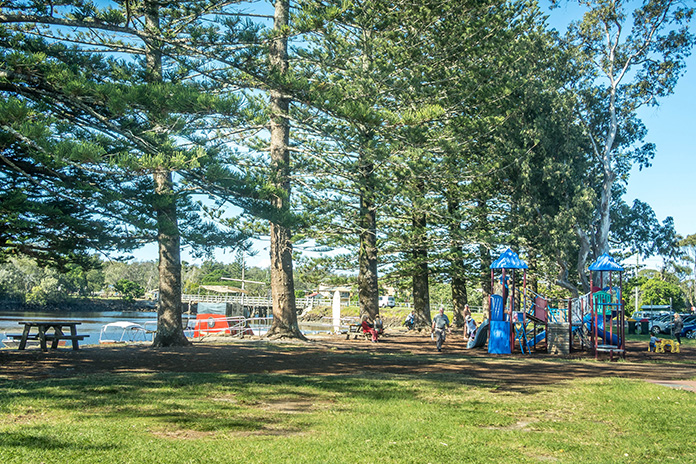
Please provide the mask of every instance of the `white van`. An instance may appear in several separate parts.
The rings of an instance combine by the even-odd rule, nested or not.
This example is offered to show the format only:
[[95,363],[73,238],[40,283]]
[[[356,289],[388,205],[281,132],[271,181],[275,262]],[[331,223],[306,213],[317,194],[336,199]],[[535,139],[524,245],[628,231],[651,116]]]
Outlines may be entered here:
[[379,299],[379,307],[394,307],[395,305],[395,300],[393,296],[388,296],[384,295],[386,296],[380,296]]

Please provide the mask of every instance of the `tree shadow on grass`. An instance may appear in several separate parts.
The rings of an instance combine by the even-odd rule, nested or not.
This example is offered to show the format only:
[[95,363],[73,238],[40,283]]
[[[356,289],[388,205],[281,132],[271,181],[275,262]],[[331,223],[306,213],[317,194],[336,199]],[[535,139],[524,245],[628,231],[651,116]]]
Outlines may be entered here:
[[71,442],[53,437],[47,437],[43,435],[46,433],[42,426],[34,427],[23,427],[21,431],[0,432],[0,447],[5,448],[27,448],[48,451],[85,451],[89,450],[96,451],[106,451],[118,448],[112,444],[92,444]]
[[[309,429],[313,426],[312,414],[329,410],[339,412],[354,408],[388,407],[401,402],[438,401],[430,397],[431,387],[424,388],[418,383],[435,384],[444,389],[466,388],[467,384],[448,374],[416,379],[409,376],[396,377],[378,373],[367,376],[305,376],[266,374],[203,374],[160,373],[156,374],[130,374],[94,375],[83,378],[66,378],[11,385],[0,396],[0,404],[5,403],[3,396],[12,396],[14,404],[27,405],[48,404],[52,415],[82,421],[98,418],[111,422],[142,420],[163,431],[188,430],[199,432],[232,433],[273,433],[279,429],[291,433]],[[6,414],[14,412],[7,408],[0,408]],[[39,417],[28,421],[44,421]]]

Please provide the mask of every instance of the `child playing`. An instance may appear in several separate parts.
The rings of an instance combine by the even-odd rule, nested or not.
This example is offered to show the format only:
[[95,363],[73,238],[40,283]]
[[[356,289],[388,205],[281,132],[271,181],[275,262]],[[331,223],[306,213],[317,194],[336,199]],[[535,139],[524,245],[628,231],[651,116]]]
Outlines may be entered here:
[[649,350],[647,351],[655,352],[656,350],[656,344],[661,341],[660,339],[653,335],[650,337]]

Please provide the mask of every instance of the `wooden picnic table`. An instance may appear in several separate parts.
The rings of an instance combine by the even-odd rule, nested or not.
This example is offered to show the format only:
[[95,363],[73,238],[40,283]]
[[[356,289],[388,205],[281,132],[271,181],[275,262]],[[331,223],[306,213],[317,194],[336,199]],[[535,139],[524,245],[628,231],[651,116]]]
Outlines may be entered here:
[[[18,323],[25,326],[22,335],[10,335],[10,337],[20,340],[18,350],[24,350],[28,340],[38,340],[43,351],[47,351],[47,341],[51,341],[51,349],[57,349],[58,343],[62,340],[71,340],[73,350],[79,350],[79,341],[84,339],[87,335],[77,335],[77,326],[82,322],[60,321],[22,321]],[[65,328],[69,328],[69,334],[64,332]],[[34,328],[38,329],[36,333],[31,333]]]

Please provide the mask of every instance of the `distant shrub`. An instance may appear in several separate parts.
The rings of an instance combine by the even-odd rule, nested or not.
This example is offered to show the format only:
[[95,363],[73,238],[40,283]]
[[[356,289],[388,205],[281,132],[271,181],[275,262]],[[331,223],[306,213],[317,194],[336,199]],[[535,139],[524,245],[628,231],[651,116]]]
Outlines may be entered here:
[[121,279],[115,283],[114,288],[119,294],[121,298],[128,301],[132,301],[136,298],[145,296],[145,292],[144,288],[137,283],[126,279]]

